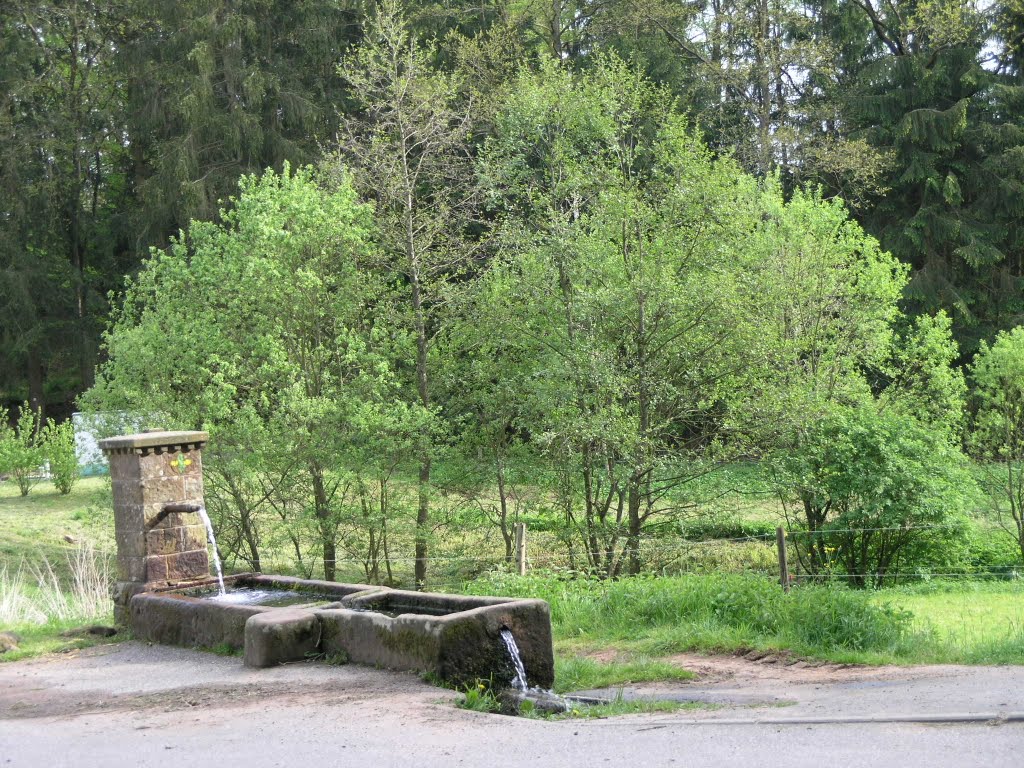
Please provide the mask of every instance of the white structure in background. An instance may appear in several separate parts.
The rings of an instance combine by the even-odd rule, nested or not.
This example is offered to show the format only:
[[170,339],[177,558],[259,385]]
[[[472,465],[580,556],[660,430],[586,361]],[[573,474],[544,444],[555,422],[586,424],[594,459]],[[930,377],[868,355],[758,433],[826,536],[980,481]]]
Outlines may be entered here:
[[112,435],[138,432],[144,420],[142,415],[123,412],[88,414],[77,412],[71,416],[75,434],[76,453],[82,476],[90,476],[108,473],[108,463],[98,444],[100,440]]

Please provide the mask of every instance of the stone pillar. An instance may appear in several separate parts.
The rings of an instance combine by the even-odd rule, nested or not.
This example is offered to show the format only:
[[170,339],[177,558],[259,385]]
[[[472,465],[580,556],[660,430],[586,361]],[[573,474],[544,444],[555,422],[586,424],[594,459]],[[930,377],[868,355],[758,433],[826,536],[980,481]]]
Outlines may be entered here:
[[112,484],[119,580],[114,589],[115,617],[123,622],[128,601],[136,593],[154,588],[179,585],[210,578],[206,529],[198,513],[187,510],[204,505],[201,450],[208,438],[207,432],[164,432],[160,431],[114,437],[100,441],[99,445],[108,459]]

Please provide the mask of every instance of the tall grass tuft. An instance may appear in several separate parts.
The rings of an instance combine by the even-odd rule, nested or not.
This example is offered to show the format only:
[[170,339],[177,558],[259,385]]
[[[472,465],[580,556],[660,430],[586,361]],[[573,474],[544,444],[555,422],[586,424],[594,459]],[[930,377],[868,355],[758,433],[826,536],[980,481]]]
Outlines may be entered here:
[[96,551],[91,543],[85,542],[67,556],[69,577],[62,580],[53,566],[45,557],[41,563],[26,567],[24,563],[12,574],[6,566],[0,569],[0,623],[6,626],[41,625],[53,622],[88,621],[108,617],[111,609],[109,556]]
[[806,584],[785,595],[774,581],[757,575],[694,574],[672,577],[637,577],[615,581],[568,578],[555,574],[520,577],[497,573],[466,586],[469,592],[539,597],[549,601],[557,640],[608,643],[643,653],[658,655],[692,649],[729,650],[746,647],[787,649],[818,656],[842,655],[850,653],[899,654],[909,645],[912,633],[912,615],[877,602],[869,592]]

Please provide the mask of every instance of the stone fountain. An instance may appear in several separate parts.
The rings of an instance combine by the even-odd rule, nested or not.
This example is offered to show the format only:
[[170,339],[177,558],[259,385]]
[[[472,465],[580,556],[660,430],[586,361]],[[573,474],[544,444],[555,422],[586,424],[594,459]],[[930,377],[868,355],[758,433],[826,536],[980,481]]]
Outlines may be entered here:
[[271,596],[264,602],[239,602],[217,598],[215,580],[211,578],[206,529],[200,515],[204,509],[201,451],[209,438],[206,432],[149,432],[110,438],[99,443],[109,461],[113,494],[119,577],[114,589],[115,617],[142,640],[191,647],[227,647],[243,651],[245,665],[259,668],[320,656],[429,674],[450,685],[464,685],[487,679],[499,686],[510,686],[518,674],[501,633],[514,636],[527,678],[517,684],[548,689],[553,684],[554,672],[549,606],[541,600],[449,595],[258,574],[227,576],[228,599],[233,590],[250,590]]

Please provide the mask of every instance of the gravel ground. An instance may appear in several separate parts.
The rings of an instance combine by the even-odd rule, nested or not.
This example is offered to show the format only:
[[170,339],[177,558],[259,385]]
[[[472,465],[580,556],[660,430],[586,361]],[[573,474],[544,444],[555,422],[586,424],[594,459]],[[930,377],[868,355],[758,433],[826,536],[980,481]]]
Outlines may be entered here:
[[361,667],[305,663],[258,671],[246,669],[237,658],[131,642],[27,661],[0,664],[0,766],[166,766],[169,762],[191,761],[232,766],[295,766],[310,760],[333,765],[399,766],[502,765],[594,766],[641,762],[646,766],[820,766],[824,761],[843,766],[1020,766],[1024,727],[1015,714],[1024,711],[1024,667],[937,667],[889,668],[801,667],[790,661],[684,656],[677,659],[702,675],[696,682],[632,686],[624,694],[705,702],[712,708],[599,720],[532,721],[455,709],[456,693],[428,686],[415,676]]

